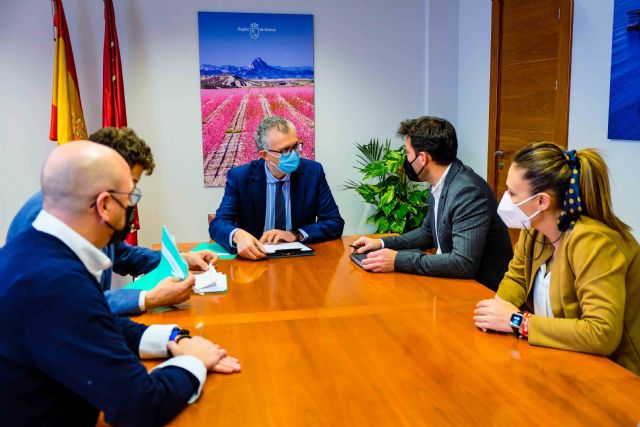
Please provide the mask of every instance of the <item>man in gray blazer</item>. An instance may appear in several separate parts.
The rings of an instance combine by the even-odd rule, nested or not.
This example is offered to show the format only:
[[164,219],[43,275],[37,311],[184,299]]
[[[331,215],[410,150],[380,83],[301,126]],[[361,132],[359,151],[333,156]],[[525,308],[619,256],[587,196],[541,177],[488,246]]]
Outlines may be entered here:
[[[497,214],[497,200],[487,183],[470,168],[457,159],[457,139],[455,130],[449,122],[443,119],[427,116],[402,122],[397,134],[404,139],[407,156],[404,168],[408,178],[414,181],[426,181],[432,185],[428,201],[428,213],[422,227],[402,235],[377,239],[362,236],[354,242],[358,253],[372,251],[363,262],[363,268],[373,272],[387,272],[394,271],[433,276],[460,278],[473,278],[492,290],[496,290],[513,255],[512,247],[507,228]],[[434,256],[417,250],[437,249]]]

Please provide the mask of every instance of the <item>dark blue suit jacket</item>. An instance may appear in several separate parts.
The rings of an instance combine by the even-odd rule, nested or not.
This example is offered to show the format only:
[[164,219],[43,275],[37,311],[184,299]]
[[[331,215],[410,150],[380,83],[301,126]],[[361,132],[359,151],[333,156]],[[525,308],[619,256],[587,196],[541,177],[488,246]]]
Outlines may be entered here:
[[[114,313],[120,315],[136,315],[141,313],[139,306],[139,295],[141,291],[136,289],[122,289],[110,291],[112,271],[122,275],[128,275],[137,276],[148,273],[157,267],[161,258],[161,252],[137,246],[132,246],[123,241],[119,243],[105,246],[103,250],[112,261],[114,267],[104,270],[101,281],[101,287],[105,294],[108,304]],[[32,224],[42,209],[43,201],[43,195],[40,190],[32,196],[21,208],[13,219],[6,236],[7,244],[23,232],[30,229]]]
[[[264,160],[260,159],[238,167],[229,169],[224,197],[209,228],[209,236],[228,251],[236,251],[229,244],[229,235],[233,229],[240,228],[259,238],[263,234],[266,205],[266,180]],[[309,243],[339,238],[342,234],[344,224],[325,177],[324,171],[320,163],[302,158],[298,169],[291,174],[290,189],[292,230],[302,229],[307,234]]]
[[0,249],[0,371],[0,425],[9,426],[95,426],[99,409],[104,411],[107,422],[120,426],[163,426],[182,409],[198,387],[198,379],[182,367],[168,366],[148,373],[137,357],[141,338],[147,327],[112,314],[97,282],[69,247],[55,237],[38,231],[31,227],[16,239]]

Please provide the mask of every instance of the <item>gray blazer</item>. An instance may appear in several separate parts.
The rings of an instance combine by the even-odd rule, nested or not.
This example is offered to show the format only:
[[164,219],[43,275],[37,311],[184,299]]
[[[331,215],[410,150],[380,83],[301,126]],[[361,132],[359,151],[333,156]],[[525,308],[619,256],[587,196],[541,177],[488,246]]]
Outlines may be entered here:
[[[385,247],[399,251],[395,260],[395,271],[434,276],[458,278],[473,278],[492,290],[496,290],[507,269],[509,263],[513,256],[513,250],[507,228],[497,214],[497,200],[487,183],[470,168],[466,167],[460,160],[456,159],[452,164],[445,179],[439,203],[437,231],[442,254],[431,255],[409,249],[427,250],[438,246],[433,231],[435,226],[433,210],[429,209],[426,219],[420,228],[399,236],[382,238]],[[429,194],[428,207],[434,206],[435,202],[432,194]]]

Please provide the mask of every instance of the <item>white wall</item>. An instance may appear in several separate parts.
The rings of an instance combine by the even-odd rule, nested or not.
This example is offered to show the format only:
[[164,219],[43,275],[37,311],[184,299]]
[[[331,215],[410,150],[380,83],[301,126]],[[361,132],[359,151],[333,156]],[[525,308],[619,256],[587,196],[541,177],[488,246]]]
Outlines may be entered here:
[[491,0],[460,0],[459,12],[458,103],[458,120],[457,133],[459,141],[459,157],[463,162],[471,167],[481,176],[486,179],[487,166],[489,104],[490,53],[491,41]]
[[[640,142],[607,140],[608,113],[613,13],[613,1],[593,0],[574,0],[573,42],[570,99],[569,132],[568,146],[571,150],[591,147],[601,149],[610,169],[614,209],[617,215],[632,227],[636,238],[640,238],[640,201],[635,187],[640,180],[640,169],[634,162],[640,158]],[[460,32],[458,98],[458,132],[461,140],[460,157],[481,175],[486,176],[487,163],[488,109],[491,19],[491,0],[460,0],[459,28]]]
[[427,51],[428,57],[428,114],[448,119],[455,127],[457,123],[458,69],[458,51],[459,47],[458,36],[458,24],[459,6],[457,0],[430,0],[428,4],[428,47]]
[[[156,173],[142,180],[143,199],[141,206],[141,243],[146,244],[159,241],[160,224],[167,224],[180,241],[207,240],[206,214],[215,211],[223,194],[223,189],[204,189],[202,182],[201,138],[199,90],[197,11],[216,11],[292,13],[314,13],[316,85],[316,156],[325,168],[330,186],[346,222],[345,234],[372,230],[363,226],[363,204],[353,192],[338,191],[337,187],[346,179],[355,178],[353,144],[374,137],[393,137],[401,119],[422,115],[426,110],[426,0],[404,0],[396,2],[381,0],[327,0],[320,2],[309,0],[236,1],[208,0],[181,2],[166,0],[115,0],[115,9],[121,49],[129,125],[152,147],[157,165]],[[48,139],[53,50],[50,3],[42,0],[5,0],[0,3],[0,137],[2,154],[0,158],[0,245],[4,242],[7,227],[16,210],[39,187],[38,176],[41,165],[54,145]],[[91,132],[100,126],[103,24],[101,1],[65,0],[64,4],[72,40],[87,126]]]
[[640,181],[640,167],[636,164],[640,156],[640,141],[607,140],[613,11],[613,2],[597,0],[576,0],[574,8],[574,22],[569,129],[569,148],[578,149],[590,147],[601,149],[610,170],[614,211],[624,221],[632,227],[636,238],[640,240],[640,201],[637,186]]

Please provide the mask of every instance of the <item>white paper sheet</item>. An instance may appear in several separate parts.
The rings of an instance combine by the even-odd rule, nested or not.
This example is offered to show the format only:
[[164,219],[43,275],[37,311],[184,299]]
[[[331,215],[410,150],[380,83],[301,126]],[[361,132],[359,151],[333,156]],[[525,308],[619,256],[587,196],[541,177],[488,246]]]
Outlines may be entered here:
[[227,278],[225,274],[216,271],[214,266],[210,264],[210,269],[202,273],[194,274],[195,282],[194,291],[197,293],[219,293],[227,291]]
[[312,249],[305,245],[299,242],[284,242],[282,243],[269,244],[267,243],[263,244],[263,246],[266,250],[268,254],[273,254],[277,250],[284,250],[299,249],[304,252],[308,251],[312,251]]

